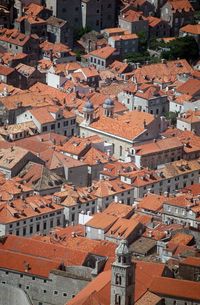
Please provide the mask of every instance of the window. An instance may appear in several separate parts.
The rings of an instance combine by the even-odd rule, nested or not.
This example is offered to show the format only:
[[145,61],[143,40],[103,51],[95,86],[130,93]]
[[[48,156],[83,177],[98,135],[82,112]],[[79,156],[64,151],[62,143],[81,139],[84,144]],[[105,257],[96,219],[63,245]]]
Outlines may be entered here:
[[60,226],[60,218],[57,218],[57,226]]
[[121,276],[118,274],[116,274],[115,280],[115,284],[120,285],[121,285]]
[[54,130],[55,128],[55,124],[52,124],[51,126],[51,130]]
[[46,290],[43,290],[43,293],[46,293]]
[[40,224],[37,224],[36,229],[37,233],[40,229]]
[[54,291],[54,295],[57,295],[58,293],[58,291]]
[[23,236],[27,235],[26,234],[26,228],[23,228]]
[[68,121],[64,121],[64,126],[68,126]]
[[34,233],[33,232],[33,227],[31,225],[30,230],[30,234]]
[[43,126],[42,129],[43,132],[47,131],[47,126]]
[[43,224],[43,230],[46,230],[46,226],[47,228],[46,224],[47,225],[45,221]]
[[60,128],[60,121],[57,125],[58,128]]
[[115,304],[117,305],[121,305],[121,296],[117,294],[115,296]]
[[65,296],[66,298],[67,294],[66,292],[62,294],[64,295],[62,296]]
[[121,145],[120,148],[120,158],[122,155],[123,149]]

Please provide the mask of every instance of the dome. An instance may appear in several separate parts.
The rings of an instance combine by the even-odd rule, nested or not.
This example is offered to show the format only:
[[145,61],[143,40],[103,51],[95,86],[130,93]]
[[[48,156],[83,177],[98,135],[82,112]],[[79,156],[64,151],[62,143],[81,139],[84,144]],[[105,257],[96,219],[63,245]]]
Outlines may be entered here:
[[94,107],[91,101],[88,99],[84,105],[83,110],[85,112],[90,112],[94,110]]
[[110,108],[114,107],[114,101],[112,99],[108,98],[104,101],[103,107],[106,108]]
[[122,240],[117,248],[116,247],[115,254],[118,255],[125,255],[129,254],[128,244],[127,240]]

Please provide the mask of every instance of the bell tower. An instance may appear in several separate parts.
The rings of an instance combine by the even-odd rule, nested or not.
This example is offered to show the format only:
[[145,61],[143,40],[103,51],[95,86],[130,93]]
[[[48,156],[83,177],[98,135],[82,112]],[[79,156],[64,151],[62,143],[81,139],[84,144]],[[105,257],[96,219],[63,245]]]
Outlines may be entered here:
[[122,240],[117,248],[115,252],[116,257],[115,261],[112,265],[111,289],[111,298],[110,305],[133,305],[134,303],[135,276],[135,265],[132,263],[131,258],[131,253],[129,252],[128,245],[126,240]]

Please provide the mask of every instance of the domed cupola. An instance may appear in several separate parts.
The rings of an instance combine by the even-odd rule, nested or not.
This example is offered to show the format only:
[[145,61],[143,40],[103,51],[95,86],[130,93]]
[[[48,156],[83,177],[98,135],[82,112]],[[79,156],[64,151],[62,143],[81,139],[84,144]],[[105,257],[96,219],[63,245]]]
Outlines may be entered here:
[[87,100],[84,105],[83,107],[83,111],[85,122],[89,124],[93,121],[94,107],[92,102],[88,99]]
[[116,247],[115,253],[118,263],[126,264],[130,263],[130,258],[131,256],[128,248],[128,244],[127,240],[122,240],[117,248]]
[[94,107],[92,103],[88,98],[87,100],[83,107],[83,112],[85,112],[89,113],[94,111]]
[[114,107],[114,102],[111,98],[107,98],[104,102],[103,104],[104,112],[105,116],[110,117],[114,116],[113,115]]

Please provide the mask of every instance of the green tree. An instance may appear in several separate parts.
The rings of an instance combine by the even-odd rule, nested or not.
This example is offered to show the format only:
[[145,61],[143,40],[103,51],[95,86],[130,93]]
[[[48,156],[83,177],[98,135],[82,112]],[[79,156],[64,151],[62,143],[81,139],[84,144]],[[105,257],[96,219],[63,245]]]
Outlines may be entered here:
[[178,112],[169,112],[165,113],[165,115],[166,119],[170,120],[172,125],[175,126],[177,121]]
[[140,51],[144,51],[143,52],[147,50],[147,41],[148,43],[147,38],[147,36],[145,32],[143,31],[142,31],[137,34],[139,39],[139,47]]
[[161,55],[161,57],[166,59],[169,60],[173,60],[179,58],[184,58],[189,61],[196,61],[194,60],[198,59],[199,53],[198,45],[194,38],[190,36],[186,36],[184,37],[178,38],[167,43],[165,47],[169,49],[169,51],[163,51]]
[[77,29],[74,30],[74,34],[75,40],[79,40],[83,35],[91,31],[91,28],[87,26],[85,28],[81,27],[83,28]]

